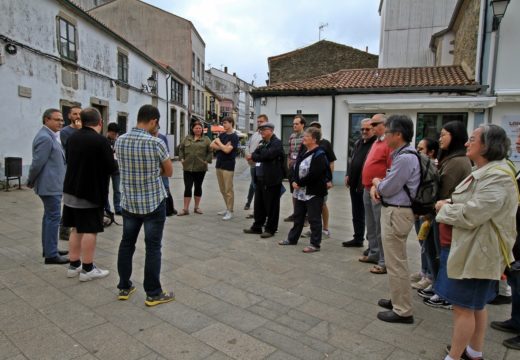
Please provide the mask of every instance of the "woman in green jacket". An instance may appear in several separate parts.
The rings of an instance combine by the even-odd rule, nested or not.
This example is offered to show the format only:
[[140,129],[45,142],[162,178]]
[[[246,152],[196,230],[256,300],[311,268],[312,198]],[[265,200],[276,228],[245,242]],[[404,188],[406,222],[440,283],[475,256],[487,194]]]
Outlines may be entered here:
[[192,195],[192,189],[194,186],[194,196],[195,200],[194,212],[198,214],[203,214],[199,206],[202,194],[202,185],[205,174],[208,169],[208,165],[212,160],[212,151],[210,148],[210,142],[209,138],[203,135],[203,128],[202,123],[198,121],[194,121],[191,125],[191,130],[189,135],[184,138],[179,147],[179,157],[183,167],[183,175],[185,187],[184,194],[184,205],[183,210],[179,212],[178,216],[189,215],[189,207]]

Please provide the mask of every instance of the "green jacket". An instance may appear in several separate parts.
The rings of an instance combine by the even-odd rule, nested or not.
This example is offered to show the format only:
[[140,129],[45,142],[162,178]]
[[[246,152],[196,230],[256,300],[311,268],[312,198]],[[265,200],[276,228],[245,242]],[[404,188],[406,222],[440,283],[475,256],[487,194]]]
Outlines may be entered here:
[[195,172],[204,172],[208,170],[208,164],[212,162],[213,153],[210,147],[210,141],[207,136],[203,136],[197,140],[194,139],[193,135],[187,135],[180,144],[179,149],[179,158],[182,162],[184,171]]

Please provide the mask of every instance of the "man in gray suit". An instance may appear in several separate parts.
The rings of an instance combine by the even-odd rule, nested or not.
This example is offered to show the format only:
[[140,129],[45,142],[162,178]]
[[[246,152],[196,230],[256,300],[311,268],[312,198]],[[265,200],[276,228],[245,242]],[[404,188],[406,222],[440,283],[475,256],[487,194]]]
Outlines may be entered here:
[[65,157],[63,149],[57,138],[59,130],[63,127],[63,117],[61,112],[56,109],[46,109],[43,115],[43,126],[38,132],[33,140],[32,149],[32,162],[29,172],[27,186],[34,189],[35,193],[41,198],[44,206],[44,212],[42,224],[42,240],[43,254],[45,258],[45,264],[64,264],[69,262],[68,258],[64,256],[69,252],[65,251],[59,251],[57,246],[58,240],[58,230],[61,217],[61,203],[63,188],[63,184],[65,173]]

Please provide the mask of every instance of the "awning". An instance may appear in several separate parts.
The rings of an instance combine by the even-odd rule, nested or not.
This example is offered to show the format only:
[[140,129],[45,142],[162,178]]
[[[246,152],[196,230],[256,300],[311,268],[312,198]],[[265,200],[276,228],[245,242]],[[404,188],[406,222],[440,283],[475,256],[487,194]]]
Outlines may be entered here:
[[375,96],[370,99],[358,99],[350,97],[345,100],[350,110],[389,110],[412,109],[457,109],[461,108],[468,109],[484,109],[496,106],[496,97],[471,97],[453,96],[412,98],[412,99],[403,97],[397,98],[391,98],[380,96]]

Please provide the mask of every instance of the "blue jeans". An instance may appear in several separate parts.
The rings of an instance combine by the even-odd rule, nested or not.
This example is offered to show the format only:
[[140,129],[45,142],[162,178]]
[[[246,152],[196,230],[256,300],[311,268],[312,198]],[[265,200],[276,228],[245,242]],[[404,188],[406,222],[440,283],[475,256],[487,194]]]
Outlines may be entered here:
[[44,205],[44,212],[42,222],[42,245],[45,258],[50,258],[58,256],[58,234],[61,217],[61,203],[62,195],[57,195],[45,196],[39,195]]
[[144,214],[145,215],[129,213],[123,209],[122,213],[123,219],[123,233],[121,242],[119,247],[117,268],[120,278],[118,289],[129,289],[132,285],[130,279],[132,272],[132,260],[135,249],[135,245],[141,228],[144,223],[146,255],[145,256],[144,279],[143,283],[146,294],[150,296],[154,296],[159,295],[162,291],[160,280],[162,235],[166,217],[165,201],[163,200],[157,208],[152,213]]
[[[120,186],[120,175],[118,172],[117,174],[113,174],[111,175],[112,183],[113,197],[114,211],[118,213],[121,212],[121,208],[120,203],[121,199]],[[109,201],[108,196],[106,201],[105,208],[106,212],[111,212],[110,202]]]
[[520,329],[520,271],[512,271],[507,274],[507,283],[511,286],[512,296],[511,319],[510,321],[512,325],[518,329]]

